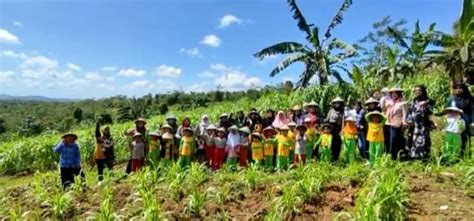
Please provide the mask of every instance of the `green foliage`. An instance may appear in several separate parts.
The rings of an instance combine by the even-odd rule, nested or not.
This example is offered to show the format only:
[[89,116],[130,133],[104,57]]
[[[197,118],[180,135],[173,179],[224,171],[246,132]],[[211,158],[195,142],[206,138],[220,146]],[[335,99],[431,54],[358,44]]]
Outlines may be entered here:
[[83,112],[81,108],[76,108],[76,110],[74,110],[73,115],[73,116],[77,123],[80,123],[83,119]]
[[35,118],[31,116],[28,116],[22,121],[18,129],[20,135],[25,136],[31,136],[39,134],[42,132],[42,127],[39,121]]

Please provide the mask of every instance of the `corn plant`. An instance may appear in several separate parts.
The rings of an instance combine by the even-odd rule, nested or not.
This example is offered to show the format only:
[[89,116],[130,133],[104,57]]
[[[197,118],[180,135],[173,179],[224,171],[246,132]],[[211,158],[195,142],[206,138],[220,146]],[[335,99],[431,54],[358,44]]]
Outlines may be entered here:
[[246,169],[241,172],[240,171],[240,176],[243,177],[244,181],[249,189],[255,189],[257,186],[265,176],[263,172],[255,165],[250,165],[252,166]]
[[135,202],[141,201],[143,204],[143,208],[141,212],[141,215],[145,220],[150,221],[159,220],[163,220],[163,216],[161,208],[161,206],[157,200],[156,196],[154,195],[154,191],[149,191],[143,188],[139,188],[139,192],[140,198]]
[[283,194],[273,200],[269,215],[277,217],[287,217],[290,215],[294,216],[296,214],[300,212],[300,208],[299,208],[303,203],[303,199],[297,194],[298,190],[296,185],[290,185],[292,186],[288,186],[283,189]]
[[102,192],[102,198],[100,206],[99,211],[95,218],[100,221],[109,221],[116,220],[118,217],[116,213],[114,212],[113,195],[113,187],[110,182],[110,177],[108,172],[105,177],[105,181],[102,187],[101,194]]
[[206,167],[205,165],[193,162],[187,172],[188,176],[187,177],[189,184],[193,186],[193,187],[197,187],[207,180],[209,176],[209,171]]
[[199,217],[205,212],[204,208],[206,205],[208,201],[208,197],[206,192],[204,191],[195,190],[187,197],[186,202],[186,212],[190,213],[195,216]]
[[71,204],[70,204],[73,198],[73,193],[72,191],[64,192],[59,191],[54,195],[52,197],[52,205],[54,213],[54,217],[57,219],[64,219],[67,211],[70,208]]

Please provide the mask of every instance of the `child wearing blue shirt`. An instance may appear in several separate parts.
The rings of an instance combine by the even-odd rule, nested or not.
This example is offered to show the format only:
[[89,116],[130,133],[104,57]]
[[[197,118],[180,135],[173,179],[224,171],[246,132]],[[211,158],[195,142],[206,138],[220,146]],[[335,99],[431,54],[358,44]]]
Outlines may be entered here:
[[76,134],[71,133],[67,133],[62,136],[62,141],[52,150],[56,153],[60,154],[60,159],[59,163],[60,167],[60,173],[62,185],[63,189],[65,189],[72,184],[74,184],[74,180],[75,176],[81,175],[81,168],[79,147],[75,142],[78,138]]

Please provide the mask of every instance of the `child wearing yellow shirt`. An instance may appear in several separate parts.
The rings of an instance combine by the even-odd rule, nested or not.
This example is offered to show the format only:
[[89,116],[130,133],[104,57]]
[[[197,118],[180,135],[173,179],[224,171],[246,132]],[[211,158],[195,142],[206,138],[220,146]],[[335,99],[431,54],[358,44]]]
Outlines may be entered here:
[[280,135],[278,135],[276,139],[277,141],[277,166],[276,166],[278,170],[284,170],[288,169],[289,165],[289,160],[290,148],[292,145],[291,140],[288,135],[289,129],[288,125],[283,125],[285,126],[280,127]]
[[195,147],[196,144],[193,135],[194,131],[190,128],[185,128],[183,129],[184,135],[181,139],[180,145],[179,148],[179,158],[178,163],[182,168],[189,167],[189,166],[191,162],[191,157],[193,154],[196,148]]
[[[291,143],[294,144],[296,143],[296,128],[297,124],[296,123],[292,121],[293,122],[288,123],[289,130],[288,132],[288,136],[290,140]],[[291,162],[290,162],[291,164],[294,159],[295,149],[295,145],[291,145],[289,151],[289,158]]]
[[269,170],[273,170],[273,165],[274,157],[276,146],[276,142],[275,137],[274,137],[277,132],[273,127],[269,126],[263,130],[263,135],[264,137],[263,141],[264,145],[264,161],[265,169]]
[[369,141],[369,161],[371,166],[373,166],[379,157],[382,156],[384,149],[384,136],[383,127],[385,123],[386,119],[384,115],[378,111],[374,111],[369,113],[365,116],[367,123],[368,121],[368,126],[367,141]]
[[251,134],[251,146],[252,158],[256,166],[259,167],[262,165],[264,157],[264,150],[262,140],[262,138],[260,134],[256,132],[255,132]]
[[322,133],[319,139],[315,145],[319,145],[320,156],[320,160],[323,162],[330,162],[332,157],[331,145],[332,143],[332,133],[331,135],[332,126],[329,124],[324,124],[322,127]]
[[154,133],[150,133],[149,151],[148,158],[148,163],[152,166],[150,167],[155,168],[158,166],[158,162],[160,153],[160,147],[159,140],[160,134],[157,132],[152,132]]
[[343,141],[343,161],[347,163],[351,163],[355,160],[356,152],[357,129],[355,122],[356,122],[355,118],[351,116],[344,120],[344,126],[342,130],[341,131],[341,137]]
[[311,118],[308,117],[304,119],[304,123],[307,129],[305,133],[306,137],[307,137],[306,148],[306,158],[307,160],[311,160],[313,157],[313,149],[315,148],[315,144],[317,140],[317,133],[315,128],[312,123]]

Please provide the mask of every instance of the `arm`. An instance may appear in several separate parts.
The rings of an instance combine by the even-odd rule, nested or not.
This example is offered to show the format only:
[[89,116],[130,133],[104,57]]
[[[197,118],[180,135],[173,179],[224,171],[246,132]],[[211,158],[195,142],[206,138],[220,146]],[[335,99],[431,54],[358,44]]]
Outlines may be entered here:
[[77,144],[74,144],[74,156],[75,164],[79,166],[80,168],[81,162],[79,147]]
[[101,136],[100,128],[100,124],[98,121],[96,124],[95,135],[96,139],[100,138]]
[[62,140],[57,146],[53,148],[53,151],[56,153],[61,153],[64,147],[64,143],[63,143],[64,141]]
[[461,132],[464,132],[466,128],[465,128],[466,126],[465,121],[461,118],[459,118],[456,123],[459,128]]

